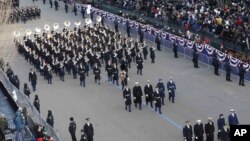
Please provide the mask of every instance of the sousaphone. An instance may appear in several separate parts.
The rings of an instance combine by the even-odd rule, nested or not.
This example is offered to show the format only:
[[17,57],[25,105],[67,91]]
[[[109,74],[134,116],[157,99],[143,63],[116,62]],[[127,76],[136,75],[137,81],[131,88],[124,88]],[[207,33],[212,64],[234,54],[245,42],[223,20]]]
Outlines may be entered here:
[[19,37],[20,36],[20,32],[18,31],[14,31],[13,34],[15,37]]
[[41,32],[41,28],[37,27],[35,27],[35,29],[36,33],[40,33]]
[[100,23],[102,19],[102,17],[98,15],[96,18],[97,23]]
[[92,21],[90,18],[86,18],[85,21],[86,25],[91,25]]
[[33,33],[32,32],[31,29],[27,29],[26,31],[26,35],[29,36]]
[[58,23],[54,23],[53,26],[54,30],[57,30],[59,28],[59,24]]
[[76,20],[74,24],[75,24],[76,27],[79,27],[81,25],[81,21],[80,20]]
[[44,25],[44,30],[47,31],[49,31],[50,30],[50,26],[47,24]]
[[69,20],[65,21],[64,20],[64,25],[67,27],[69,27],[71,24]]

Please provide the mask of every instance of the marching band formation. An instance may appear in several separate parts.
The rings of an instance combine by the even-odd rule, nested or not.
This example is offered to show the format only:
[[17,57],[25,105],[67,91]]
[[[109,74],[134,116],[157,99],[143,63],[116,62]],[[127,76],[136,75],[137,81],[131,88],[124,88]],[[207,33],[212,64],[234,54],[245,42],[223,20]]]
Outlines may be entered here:
[[41,12],[41,11],[39,7],[37,6],[25,6],[27,7],[15,8],[12,13],[11,12],[9,18],[8,23],[17,23],[21,22],[25,23],[30,20],[37,19],[39,18],[40,20]]

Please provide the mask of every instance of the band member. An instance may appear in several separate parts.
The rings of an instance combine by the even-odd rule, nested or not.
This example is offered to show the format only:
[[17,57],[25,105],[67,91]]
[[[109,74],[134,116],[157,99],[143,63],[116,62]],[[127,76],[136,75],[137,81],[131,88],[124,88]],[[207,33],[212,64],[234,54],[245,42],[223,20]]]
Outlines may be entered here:
[[137,76],[138,74],[142,75],[143,64],[143,60],[139,52],[137,56],[136,56],[137,70]]
[[82,64],[81,63],[78,69],[78,71],[80,79],[80,86],[86,87],[85,86],[85,72],[84,68]]
[[125,101],[125,109],[127,110],[128,108],[129,112],[131,112],[131,102],[132,104],[131,99],[131,92],[130,87],[129,89],[126,85],[123,91],[123,97]]
[[97,64],[96,63],[93,69],[93,72],[95,76],[95,83],[97,83],[97,81],[100,86],[101,72],[101,71]]
[[119,73],[118,69],[116,65],[114,65],[112,69],[112,75],[113,79],[112,77],[113,83],[114,84],[116,80],[116,85],[119,86],[119,79],[118,81],[119,77]]
[[108,65],[107,63],[105,69],[107,73],[109,83],[111,80],[112,82],[112,75],[113,71],[112,73],[113,69],[113,64],[112,66],[111,61],[108,61]]
[[148,105],[149,102],[151,107],[152,109],[153,107],[153,95],[154,91],[153,93],[153,88],[151,84],[150,85],[150,80],[148,80],[146,85],[144,87],[144,92],[146,101],[146,105]]
[[60,65],[59,72],[59,76],[61,81],[64,81],[64,78],[65,74],[63,62],[61,62]]
[[155,42],[157,46],[157,50],[160,51],[161,51],[161,43],[158,33],[155,40]]

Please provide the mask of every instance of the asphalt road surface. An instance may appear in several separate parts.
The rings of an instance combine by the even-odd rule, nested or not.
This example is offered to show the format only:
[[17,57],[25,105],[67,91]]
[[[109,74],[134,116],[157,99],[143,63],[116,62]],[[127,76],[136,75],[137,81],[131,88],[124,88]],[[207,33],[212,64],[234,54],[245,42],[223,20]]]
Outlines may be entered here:
[[[134,63],[129,71],[129,86],[131,89],[137,80],[143,88],[147,80],[151,80],[154,87],[160,77],[162,78],[166,86],[169,77],[172,75],[177,86],[176,103],[174,104],[166,100],[166,105],[162,107],[163,114],[160,115],[150,108],[143,105],[143,110],[135,109],[133,104],[131,113],[125,111],[124,103],[121,89],[107,82],[105,73],[102,69],[102,76],[101,85],[94,84],[94,76],[90,75],[86,80],[86,88],[81,87],[79,80],[72,79],[72,76],[66,75],[65,82],[60,81],[54,74],[52,86],[50,85],[38,74],[38,79],[37,92],[31,94],[31,101],[33,101],[35,93],[39,95],[41,104],[41,115],[46,118],[48,109],[53,111],[55,122],[54,127],[64,141],[70,141],[71,139],[68,131],[69,117],[74,117],[77,124],[77,138],[80,139],[80,130],[84,125],[86,117],[90,117],[93,124],[95,132],[94,139],[98,141],[102,140],[107,141],[161,141],[165,140],[172,141],[178,141],[182,140],[182,128],[186,120],[190,120],[193,125],[197,119],[201,119],[203,123],[207,122],[207,117],[212,117],[215,123],[220,113],[224,113],[226,120],[231,108],[235,109],[241,124],[250,124],[250,90],[248,82],[245,87],[238,86],[238,77],[233,78],[233,82],[225,82],[225,73],[218,77],[213,74],[213,70],[207,68],[207,66],[201,64],[199,69],[194,69],[191,59],[186,59],[182,57],[175,59],[171,50],[164,50],[161,52],[156,52],[156,63],[151,65],[150,60],[145,61],[143,72],[142,76],[136,74],[136,67]],[[49,4],[43,5],[41,0],[33,4],[40,6],[42,13],[41,19],[37,20],[29,21],[25,24],[21,23],[9,25],[0,25],[0,54],[5,60],[5,62],[9,62],[15,73],[19,76],[21,84],[21,88],[23,88],[23,83],[28,82],[28,73],[31,66],[18,54],[13,42],[13,31],[18,30],[24,33],[27,28],[34,30],[36,26],[43,27],[45,23],[51,25],[56,22],[63,26],[63,22],[66,20],[73,22],[77,19],[83,20],[79,12],[77,17],[71,12],[66,14],[64,10],[64,5],[59,6],[59,11],[50,8]],[[22,0],[20,5],[33,5],[32,0]]]

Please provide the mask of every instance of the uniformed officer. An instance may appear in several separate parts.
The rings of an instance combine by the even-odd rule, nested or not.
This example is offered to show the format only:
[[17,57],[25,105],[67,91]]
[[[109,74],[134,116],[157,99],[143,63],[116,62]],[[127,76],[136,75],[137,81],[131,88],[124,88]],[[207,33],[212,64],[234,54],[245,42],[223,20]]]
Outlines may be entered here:
[[48,110],[48,113],[46,121],[52,128],[54,124],[54,118],[51,110]]
[[127,110],[128,108],[129,112],[131,112],[131,102],[132,104],[131,97],[131,92],[130,88],[129,88],[126,86],[123,91],[123,97],[125,101],[125,109]]
[[81,13],[84,20],[85,17],[85,10],[83,6],[81,8]]
[[35,97],[33,103],[34,107],[36,108],[39,113],[40,113],[40,101],[38,95],[35,95]]
[[230,59],[226,60],[225,64],[224,65],[226,73],[226,81],[230,81],[228,82],[232,81],[231,78],[231,70],[232,72],[231,66],[229,60]]
[[117,19],[114,20],[115,32],[118,33],[119,31],[118,25],[119,26]]
[[52,69],[48,63],[47,73],[47,77],[46,75],[48,82],[48,84],[52,84],[52,80],[53,76],[52,73]]
[[77,15],[77,7],[75,3],[73,7],[73,11],[75,14],[76,17]]
[[30,73],[29,74],[29,80],[31,83],[33,90],[33,92],[36,91],[37,77],[35,72],[31,69]]
[[230,112],[230,116],[229,114],[228,119],[229,125],[238,125],[239,123],[237,116],[237,115],[234,110],[235,109],[231,109]]
[[205,131],[206,137],[206,141],[214,141],[214,133],[215,129],[214,124],[212,121],[212,118],[210,117],[209,116],[208,121],[205,125]]
[[151,63],[154,63],[155,61],[155,50],[154,52],[155,48],[151,47],[150,48],[150,53]]
[[199,68],[198,64],[198,60],[199,56],[198,52],[196,48],[194,48],[193,55],[193,60],[192,60],[194,64],[194,66],[195,68]]
[[138,32],[140,40],[140,43],[143,43],[144,37],[144,33],[141,28],[141,25],[139,25]]
[[65,74],[63,62],[61,62],[60,65],[59,72],[59,76],[61,81],[64,81],[64,78]]
[[142,48],[143,46],[142,50],[144,58],[144,60],[147,60],[148,51],[148,47],[146,43],[144,41]]
[[112,76],[113,84],[114,84],[116,80],[116,85],[119,86],[119,79],[118,81],[119,77],[119,71],[116,65],[114,65],[112,69]]
[[221,132],[221,136],[220,137],[221,141],[230,141],[230,130],[228,126],[226,125],[222,128]]
[[58,7],[59,5],[57,0],[54,1],[55,9],[57,11],[58,11]]
[[84,131],[87,135],[88,139],[88,141],[93,141],[94,131],[94,129],[92,123],[90,123],[89,119],[91,118],[86,118],[86,122],[84,126],[83,127]]
[[139,82],[135,82],[135,86],[133,88],[133,95],[135,107],[137,107],[137,104],[139,104],[139,109],[142,110],[141,103],[142,105],[142,97],[143,95],[141,87],[139,84]]
[[176,58],[178,58],[178,45],[176,41],[176,39],[173,44],[173,50],[175,59]]
[[108,61],[108,65],[107,63],[105,69],[106,70],[108,79],[108,82],[112,81],[112,77],[113,71],[112,73],[113,69],[113,64],[112,66],[111,61]]
[[68,13],[68,4],[69,3],[65,2],[65,12]]
[[244,81],[244,79],[246,71],[243,65],[243,63],[241,63],[239,69],[239,85],[245,86]]
[[215,53],[212,61],[212,65],[214,66],[214,73],[215,75],[219,75],[219,74],[218,70],[219,72],[220,62],[217,57],[217,53],[216,55]]
[[222,131],[224,126],[226,125],[224,116],[222,115],[224,114],[220,114],[218,119],[217,122],[218,132],[217,136],[219,140],[221,137],[221,131]]
[[153,95],[154,95],[155,106],[155,110],[157,113],[157,108],[159,110],[159,114],[162,114],[161,109],[161,104],[162,106],[161,99],[159,89],[160,88],[156,87]]
[[150,84],[150,80],[147,80],[147,83],[144,87],[145,101],[146,99],[146,104],[147,106],[149,102],[152,109],[153,107],[153,93],[154,93],[152,85]]
[[72,141],[77,141],[75,133],[76,129],[76,124],[73,118],[74,117],[70,117],[69,131],[72,139]]
[[137,76],[138,74],[142,75],[143,64],[143,60],[140,53],[139,52],[137,56],[136,56],[137,70]]
[[161,51],[161,43],[158,33],[155,39],[155,42],[157,46],[157,50],[160,51]]
[[183,133],[184,141],[192,141],[193,135],[192,126],[190,125],[190,121],[186,121],[186,124],[183,128]]
[[96,63],[93,69],[93,72],[95,76],[95,83],[97,83],[97,81],[100,86],[101,72],[101,71],[97,64]]
[[126,26],[127,36],[130,37],[131,37],[130,34],[130,25],[128,20],[127,19]]
[[127,85],[128,81],[128,75],[126,71],[124,70],[122,70],[120,74],[121,83],[122,87],[122,89]]
[[173,83],[173,77],[170,77],[170,79],[167,83],[167,87],[169,94],[169,101],[173,100],[172,101],[173,104],[175,101],[175,94],[176,86],[174,81]]
[[162,102],[162,105],[166,104],[164,103],[165,95],[165,89],[164,85],[161,78],[160,80],[159,78],[159,80],[156,86],[158,88]]
[[203,141],[204,140],[203,133],[204,135],[204,131],[203,124],[201,122],[201,120],[197,120],[197,122],[194,126],[194,135],[195,141]]
[[84,68],[82,64],[81,63],[78,69],[78,71],[80,79],[80,86],[86,87],[85,86],[85,72]]

